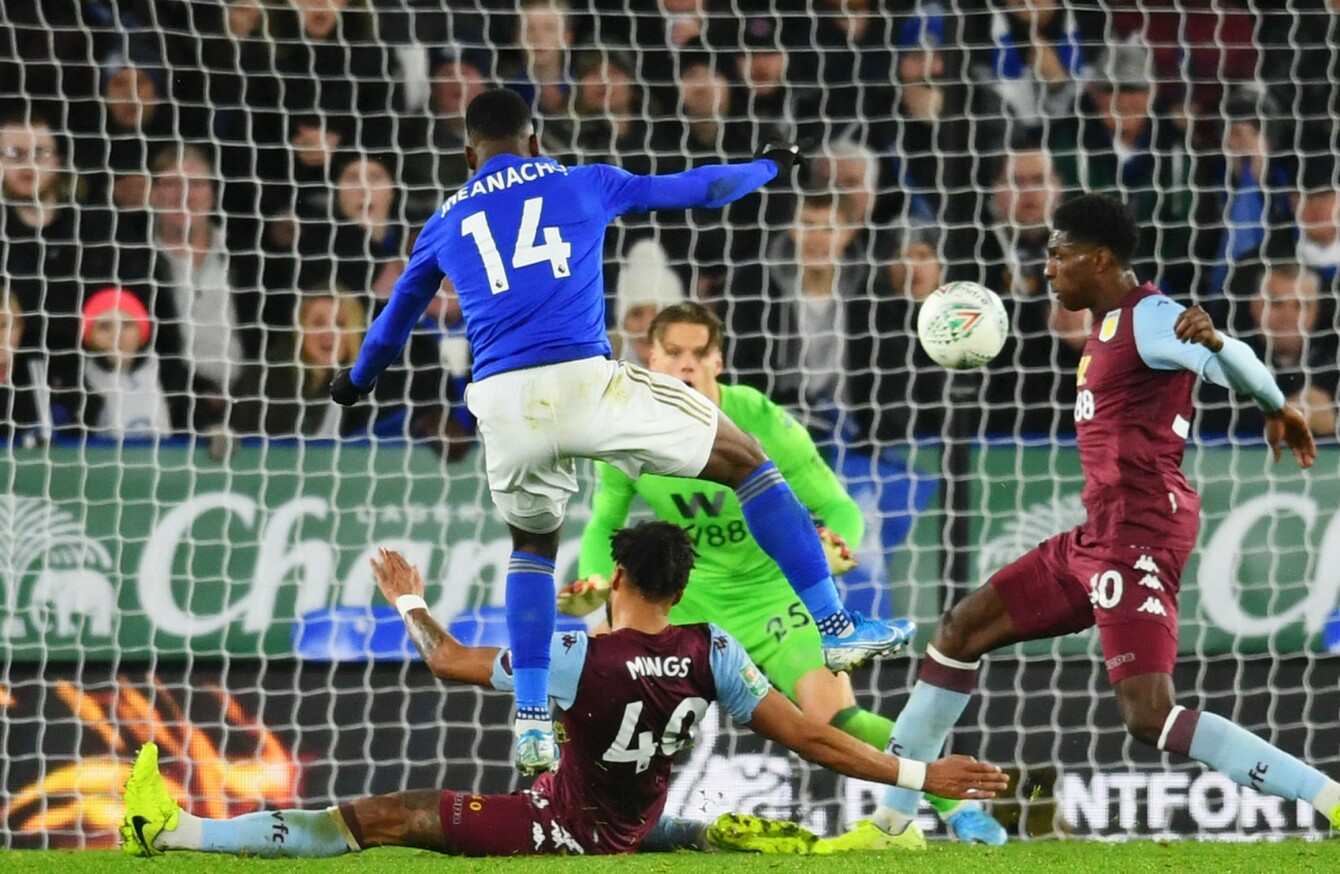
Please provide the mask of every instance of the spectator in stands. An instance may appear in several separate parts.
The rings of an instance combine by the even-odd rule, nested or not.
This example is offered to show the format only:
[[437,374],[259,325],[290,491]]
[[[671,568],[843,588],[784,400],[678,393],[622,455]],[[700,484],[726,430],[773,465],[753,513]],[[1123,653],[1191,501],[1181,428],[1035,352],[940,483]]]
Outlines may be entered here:
[[119,440],[170,436],[172,429],[167,396],[161,383],[162,365],[151,344],[153,330],[148,310],[142,301],[129,290],[112,286],[94,292],[84,304],[82,314],[82,338],[85,354],[82,358],[81,379],[78,390],[61,392],[53,396],[53,403],[64,403],[68,415],[67,428],[82,433]]
[[1211,263],[1207,291],[1215,295],[1224,290],[1231,269],[1251,251],[1260,247],[1269,232],[1291,224],[1293,208],[1288,198],[1289,174],[1283,160],[1272,160],[1270,141],[1264,128],[1263,114],[1273,114],[1267,98],[1256,98],[1246,92],[1236,92],[1228,99],[1223,110],[1226,120],[1223,136],[1223,155],[1204,155],[1199,161],[1197,187],[1202,190],[1198,202],[1198,232],[1195,252],[1199,260]]
[[1048,152],[1037,147],[1022,147],[1008,152],[993,185],[992,195],[980,220],[982,232],[975,256],[964,270],[951,271],[953,278],[980,282],[1004,296],[1018,301],[1040,299],[1047,297],[1047,282],[1043,274],[1047,259],[1047,245],[1051,215],[1060,202],[1062,181]]
[[[1256,293],[1239,309],[1238,322],[1241,328],[1237,333],[1270,368],[1288,401],[1302,409],[1314,434],[1332,436],[1337,434],[1337,387],[1340,377],[1336,331],[1332,323],[1334,303],[1320,300],[1321,281],[1316,272],[1296,262],[1281,260],[1267,262],[1251,272],[1258,284]],[[1252,404],[1243,404],[1220,388],[1202,385],[1200,406],[1204,411],[1200,425],[1204,432],[1219,433],[1228,430],[1244,435],[1259,435],[1265,423],[1261,411]]]
[[578,86],[576,106],[579,117],[579,128],[575,144],[582,161],[610,163],[637,174],[652,174],[658,171],[658,153],[674,150],[676,144],[665,142],[648,122],[646,102],[641,87],[632,80],[633,65],[627,57],[616,51],[587,54],[578,64]]
[[896,294],[917,302],[922,301],[941,285],[944,275],[944,266],[939,254],[939,247],[942,236],[937,226],[926,223],[913,222],[906,227],[900,237],[895,256],[887,265],[887,280],[889,288]]
[[[299,285],[315,282],[312,269],[302,275],[296,255],[300,252],[304,235],[313,236],[319,241],[328,239],[328,228],[334,220],[334,182],[340,166],[338,158],[345,139],[339,126],[331,126],[318,115],[296,115],[289,118],[289,147],[283,153],[283,160],[265,168],[267,178],[261,205],[265,226],[262,242],[266,257],[263,278],[264,288],[280,294]],[[287,298],[276,310],[280,324],[289,324],[292,300]],[[315,265],[316,271],[324,275],[329,269],[328,262]],[[266,306],[267,322],[272,308]]]
[[476,56],[444,49],[434,54],[433,59],[429,118],[426,125],[406,124],[402,147],[402,180],[407,190],[406,216],[413,220],[420,220],[431,214],[449,194],[459,188],[471,175],[465,160],[466,134],[464,124],[465,109],[470,101],[487,87]]
[[1336,119],[1340,117],[1340,54],[1335,48],[1340,42],[1340,11],[1333,0],[1295,0],[1288,4],[1256,3],[1254,12],[1257,18],[1256,36],[1262,55],[1259,75],[1268,92],[1283,111],[1284,135],[1278,140],[1303,153],[1329,152],[1337,147]]
[[725,31],[734,16],[721,14],[726,10],[711,8],[724,5],[715,0],[658,0],[647,9],[622,2],[609,3],[613,10],[601,18],[601,33],[614,44],[631,46],[635,51],[637,80],[647,88],[656,114],[674,113],[679,101],[679,83],[685,60],[715,49],[721,49],[729,44]]
[[870,258],[879,263],[888,262],[896,252],[898,236],[893,226],[889,198],[879,196],[880,159],[873,150],[852,139],[844,137],[824,146],[823,152],[810,158],[808,162],[812,189],[834,192],[838,198],[838,220],[859,228]]
[[[541,137],[551,136],[544,128],[549,125],[564,127],[570,113],[570,98],[575,80],[572,71],[571,49],[573,33],[570,19],[571,10],[567,0],[521,0],[517,21],[515,40],[517,55],[504,76],[506,86],[516,91],[533,106],[541,121]],[[570,142],[570,129],[557,134],[557,142]]]
[[81,206],[74,198],[63,143],[46,120],[36,115],[11,114],[0,117],[0,200],[0,270],[26,319],[23,348],[53,355],[49,377],[56,387],[68,387],[77,375],[71,354],[80,347],[80,316],[84,283],[105,284],[113,280],[112,220],[106,209]]
[[1333,293],[1340,282],[1340,197],[1336,175],[1336,161],[1331,155],[1310,158],[1304,165],[1301,189],[1296,201],[1297,237],[1297,257],[1300,262],[1318,273]]
[[903,228],[895,249],[897,254],[873,286],[872,293],[855,299],[847,310],[848,394],[857,427],[852,437],[859,442],[872,441],[877,448],[915,438],[940,436],[946,413],[946,371],[930,360],[916,339],[916,318],[921,301],[943,282],[945,265],[942,253],[946,235],[938,225],[913,221]]
[[[1077,79],[1084,62],[1074,20],[1059,0],[995,0],[990,16],[965,16],[964,44],[986,47],[981,58],[973,63],[973,73],[993,82],[1007,113],[1031,136],[1040,136],[1046,119],[1062,116],[1072,111],[1078,90]],[[989,26],[989,32],[979,29],[981,25]]]
[[[880,0],[820,0],[817,6],[817,21],[814,39],[816,68],[813,76],[823,90],[813,123],[824,126],[827,130],[805,129],[807,135],[815,135],[821,141],[846,138],[863,143],[870,121],[885,117],[895,100],[889,73],[895,67],[894,34],[895,18],[884,13]],[[794,61],[801,64],[801,56]]]
[[[780,18],[773,15],[759,15],[743,19],[740,49],[735,54],[735,74],[740,86],[736,91],[732,113],[747,120],[755,132],[751,139],[755,142],[762,142],[776,133],[789,140],[800,138],[800,120],[815,118],[820,101],[818,89],[811,87],[798,87],[789,76],[788,54],[782,39]],[[806,127],[810,133],[823,133],[812,124]]]
[[1092,69],[1076,115],[1052,123],[1049,146],[1068,189],[1115,192],[1128,202],[1144,231],[1135,257],[1136,270],[1142,280],[1153,280],[1174,294],[1191,293],[1196,277],[1191,257],[1191,218],[1192,212],[1191,161],[1183,145],[1184,133],[1153,105],[1151,87],[1151,59],[1149,49],[1138,39],[1110,46]]
[[611,341],[616,357],[645,367],[649,366],[651,343],[648,332],[654,318],[663,308],[686,301],[683,282],[677,273],[669,267],[666,253],[655,240],[643,239],[630,246],[625,261],[620,267],[616,283],[616,330],[611,332]]
[[350,7],[349,0],[291,0],[294,16],[281,18],[276,27],[280,37],[276,68],[282,82],[283,108],[292,113],[314,113],[323,118],[329,131],[338,131],[343,142],[369,148],[389,147],[394,126],[393,94],[388,82],[394,81],[389,53],[377,38],[371,10]]
[[265,363],[249,366],[238,388],[239,399],[232,409],[230,428],[240,436],[337,438],[365,424],[371,408],[366,404],[344,409],[331,401],[328,386],[339,368],[350,365],[356,357],[366,323],[366,312],[356,296],[335,291],[304,294],[298,304],[291,342],[275,344]]
[[125,50],[114,50],[101,60],[101,83],[106,112],[102,148],[84,160],[97,162],[84,165],[106,173],[110,179],[110,200],[121,217],[129,210],[144,214],[147,207],[150,156],[180,136],[178,129],[182,120],[177,106],[166,94],[166,73],[156,52],[138,34],[128,38]]
[[945,224],[954,229],[970,227],[976,210],[973,197],[961,196],[975,181],[986,185],[988,177],[974,178],[975,173],[984,173],[987,163],[974,157],[998,153],[1004,140],[1004,124],[998,102],[990,88],[969,88],[965,85],[950,85],[943,48],[947,23],[941,5],[933,2],[918,7],[918,14],[903,19],[896,32],[897,49],[895,111],[874,124],[872,134],[875,143],[892,154],[885,188],[904,201],[896,206],[897,213]]
[[243,259],[229,253],[217,212],[216,175],[211,156],[198,146],[178,144],[162,149],[152,161],[153,182],[148,196],[153,218],[141,272],[157,327],[155,350],[166,366],[161,380],[169,392],[174,429],[206,431],[226,420],[228,404],[245,361],[257,359],[262,345],[257,325],[259,297],[255,289],[245,284]]
[[364,298],[369,308],[374,302],[388,299],[395,281],[403,270],[407,233],[399,217],[399,196],[393,168],[387,158],[363,154],[354,157],[342,165],[335,179],[335,226],[333,235],[319,233],[323,229],[315,228],[302,239],[303,247],[310,259],[329,259],[333,262],[335,280],[338,285]]
[[218,155],[220,209],[230,217],[226,226],[233,249],[257,250],[260,184],[258,169],[272,162],[288,163],[277,148],[284,142],[285,125],[280,112],[280,83],[276,74],[276,44],[273,37],[277,5],[257,0],[229,0],[217,3],[183,2],[176,6],[160,7],[159,25],[167,42],[175,92],[194,102],[202,102],[208,117],[204,123],[215,144]]
[[854,302],[870,297],[874,275],[855,226],[837,222],[838,200],[831,192],[815,192],[803,197],[791,228],[776,235],[768,249],[764,293],[754,330],[736,337],[735,368],[772,375],[768,394],[780,403],[798,407],[801,420],[817,434],[829,434],[841,429],[847,400],[846,374],[869,367],[868,360],[854,360],[848,356],[849,310]]
[[976,255],[966,267],[953,271],[953,278],[982,282],[1003,296],[1012,328],[1000,355],[987,367],[984,392],[989,405],[985,429],[990,433],[1046,435],[1070,430],[1057,411],[1071,409],[1056,400],[1069,392],[1073,400],[1073,369],[1064,369],[1073,362],[1067,340],[1075,319],[1051,301],[1044,273],[1051,216],[1061,199],[1061,181],[1046,150],[1027,146],[1011,150],[1003,161],[982,221],[983,228]]
[[[761,194],[751,194],[727,207],[724,220],[719,213],[699,210],[681,212],[659,211],[656,216],[662,240],[673,261],[692,263],[695,271],[693,296],[702,301],[717,299],[727,286],[727,278],[734,263],[758,264],[762,259],[762,234],[758,231],[759,215],[763,210]],[[730,116],[731,84],[706,53],[683,59],[680,74],[679,109],[683,124],[668,123],[665,135],[691,166],[750,159],[753,150],[748,127]]]
[[0,285],[0,442],[9,445],[32,446],[45,441],[44,427],[48,417],[41,414],[43,404],[40,388],[43,375],[34,356],[23,348],[24,316],[18,299],[6,288]]

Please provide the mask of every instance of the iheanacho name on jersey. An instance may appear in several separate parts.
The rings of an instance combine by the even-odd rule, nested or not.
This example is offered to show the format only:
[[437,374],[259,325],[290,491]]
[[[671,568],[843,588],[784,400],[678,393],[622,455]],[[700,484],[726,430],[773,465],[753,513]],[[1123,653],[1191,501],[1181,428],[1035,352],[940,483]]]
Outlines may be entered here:
[[513,186],[535,181],[549,174],[555,173],[568,174],[568,167],[551,161],[543,163],[528,163],[517,166],[510,166],[469,183],[444,202],[439,213],[443,216],[458,202],[469,197],[505,190]]

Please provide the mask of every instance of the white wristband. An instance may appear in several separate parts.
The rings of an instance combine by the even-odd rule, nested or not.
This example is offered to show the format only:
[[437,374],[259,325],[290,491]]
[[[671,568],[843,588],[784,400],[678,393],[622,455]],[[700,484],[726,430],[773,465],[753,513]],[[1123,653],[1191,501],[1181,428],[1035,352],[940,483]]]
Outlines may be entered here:
[[396,600],[395,606],[402,618],[406,618],[409,612],[416,609],[428,609],[426,601],[420,596],[411,594],[400,595]]
[[920,792],[924,787],[927,770],[927,766],[924,762],[898,757],[899,773],[896,783],[897,787]]

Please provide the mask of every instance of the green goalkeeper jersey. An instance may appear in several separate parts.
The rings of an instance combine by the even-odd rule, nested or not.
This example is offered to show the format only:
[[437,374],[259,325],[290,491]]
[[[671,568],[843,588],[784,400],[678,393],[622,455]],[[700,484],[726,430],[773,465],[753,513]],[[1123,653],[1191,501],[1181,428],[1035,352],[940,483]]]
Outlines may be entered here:
[[[731,488],[702,480],[651,475],[645,475],[635,481],[608,464],[597,462],[598,477],[591,520],[583,533],[579,569],[582,579],[596,573],[608,577],[613,570],[609,536],[626,522],[634,496],[641,496],[659,519],[682,525],[688,532],[699,555],[690,578],[690,588],[707,581],[714,595],[727,596],[730,589],[744,588],[780,577],[780,570],[749,534],[739,502]],[[799,500],[813,515],[855,549],[863,536],[865,522],[856,503],[844,490],[832,470],[825,464],[808,432],[795,418],[752,387],[721,385],[721,410],[745,432],[755,436],[788,482]]]

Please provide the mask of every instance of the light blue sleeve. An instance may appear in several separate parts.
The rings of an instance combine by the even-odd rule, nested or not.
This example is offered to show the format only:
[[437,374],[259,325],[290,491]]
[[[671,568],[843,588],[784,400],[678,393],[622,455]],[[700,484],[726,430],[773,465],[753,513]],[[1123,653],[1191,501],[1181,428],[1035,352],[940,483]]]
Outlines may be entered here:
[[1217,354],[1198,343],[1184,342],[1175,335],[1175,324],[1184,307],[1163,295],[1143,298],[1133,310],[1133,330],[1138,352],[1147,366],[1161,370],[1185,369],[1212,383],[1251,396],[1264,410],[1275,411],[1284,407],[1285,398],[1269,371],[1244,342],[1222,333],[1223,346]]
[[713,624],[709,626],[713,638],[710,653],[710,663],[717,690],[717,700],[738,724],[748,724],[757,705],[767,694],[770,688],[769,682],[737,641],[721,628]]
[[[585,633],[573,632],[558,632],[553,635],[550,654],[551,658],[549,685],[551,698],[559,709],[566,710],[572,706],[578,693],[578,686],[588,649],[588,638]],[[492,677],[492,688],[501,691],[514,691],[514,677],[511,670],[511,650],[502,650],[494,662]]]
[[682,209],[695,207],[718,208],[739,199],[775,178],[779,172],[776,163],[768,159],[759,159],[746,163],[709,165],[674,174],[655,176],[634,175],[614,166],[597,164],[575,169],[593,174],[601,186],[604,206],[611,216],[660,209]]

